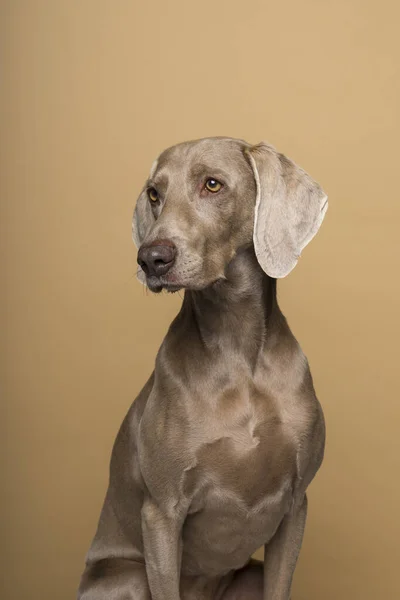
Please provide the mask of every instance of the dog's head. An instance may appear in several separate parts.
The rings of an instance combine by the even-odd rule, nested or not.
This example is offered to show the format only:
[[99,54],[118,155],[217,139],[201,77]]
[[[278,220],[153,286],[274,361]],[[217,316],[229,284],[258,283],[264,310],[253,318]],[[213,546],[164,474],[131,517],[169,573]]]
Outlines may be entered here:
[[300,168],[269,145],[263,143],[253,146],[243,141],[229,138],[206,138],[200,140],[179,144],[164,151],[155,162],[137,202],[133,219],[133,238],[138,248],[139,279],[153,291],[185,289],[203,289],[224,277],[226,267],[239,249],[253,244],[260,267],[272,278],[285,277],[295,266],[302,250],[318,231],[327,208],[327,198],[320,186]]

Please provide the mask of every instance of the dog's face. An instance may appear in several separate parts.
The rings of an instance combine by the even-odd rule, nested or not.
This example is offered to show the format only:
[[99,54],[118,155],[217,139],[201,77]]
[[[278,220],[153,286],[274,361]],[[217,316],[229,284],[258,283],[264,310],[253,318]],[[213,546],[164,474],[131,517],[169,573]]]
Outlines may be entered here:
[[[142,194],[153,219],[142,243],[139,253],[139,264],[147,276],[147,284],[152,291],[158,291],[162,288],[173,290],[180,288],[201,289],[224,277],[225,268],[239,247],[252,242],[256,187],[251,165],[244,155],[241,144],[235,140],[207,140],[177,145],[163,152],[154,165]],[[151,249],[171,243],[176,247],[173,263],[166,272],[162,274],[162,248],[158,258],[161,269],[151,268]]]
[[[163,152],[154,164],[149,177],[138,200],[133,220],[133,236],[138,248],[139,277],[154,293],[164,289],[175,291],[182,288],[197,290],[207,287],[224,277],[227,266],[238,250],[254,243],[257,256],[261,266],[271,276],[282,276],[294,266],[302,248],[315,233],[326,209],[326,198],[319,186],[294,164],[267,145],[251,146],[244,141],[227,138],[208,138],[177,145]],[[315,230],[315,219],[319,221]]]

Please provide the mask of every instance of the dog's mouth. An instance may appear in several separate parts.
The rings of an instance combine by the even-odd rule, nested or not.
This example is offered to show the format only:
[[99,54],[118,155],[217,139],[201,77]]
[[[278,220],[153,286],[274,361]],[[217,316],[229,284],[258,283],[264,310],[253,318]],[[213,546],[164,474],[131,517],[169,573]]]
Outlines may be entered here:
[[160,293],[163,289],[168,292],[173,293],[178,291],[185,286],[181,285],[174,281],[172,281],[166,276],[157,277],[155,276],[150,276],[146,278],[147,286],[151,292],[156,293]]
[[176,281],[168,280],[168,276],[162,277],[151,276],[146,278],[146,282],[147,286],[152,293],[160,293],[163,289],[169,293],[173,293],[184,290],[200,291],[212,287],[217,286],[226,281],[226,277],[219,277],[205,285],[196,285],[194,282],[190,283],[179,283]]
[[149,290],[154,293],[159,293],[163,290],[172,293],[182,290],[195,291],[200,291],[218,284],[226,280],[225,274],[208,278],[203,277],[198,265],[189,264],[185,263],[184,265],[177,268],[172,268],[163,274],[145,273],[146,280],[146,284]]

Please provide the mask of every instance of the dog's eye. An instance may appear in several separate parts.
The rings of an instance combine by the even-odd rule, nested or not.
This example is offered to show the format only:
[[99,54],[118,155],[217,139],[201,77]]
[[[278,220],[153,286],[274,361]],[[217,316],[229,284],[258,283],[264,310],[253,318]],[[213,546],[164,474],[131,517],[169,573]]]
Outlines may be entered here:
[[147,191],[148,196],[151,202],[156,202],[159,198],[157,190],[154,188],[149,188]]
[[209,191],[213,193],[215,193],[219,191],[224,186],[220,182],[212,178],[208,178],[205,184],[205,188]]

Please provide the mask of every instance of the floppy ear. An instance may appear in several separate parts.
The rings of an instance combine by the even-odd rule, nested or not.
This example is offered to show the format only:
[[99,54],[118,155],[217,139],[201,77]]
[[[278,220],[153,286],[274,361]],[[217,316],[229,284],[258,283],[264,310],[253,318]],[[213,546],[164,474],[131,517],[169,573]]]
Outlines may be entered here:
[[[133,216],[132,227],[132,238],[137,248],[139,249],[142,243],[155,221],[147,196],[146,188],[144,188],[141,193],[137,201]],[[137,277],[141,283],[146,284],[146,278],[144,273],[140,266],[138,265]]]
[[322,222],[328,206],[327,197],[319,185],[306,174],[301,168],[267,144],[263,143],[245,150],[253,170],[257,190],[253,238],[256,256],[261,267],[272,278],[284,278],[296,265],[302,250],[316,234]]

